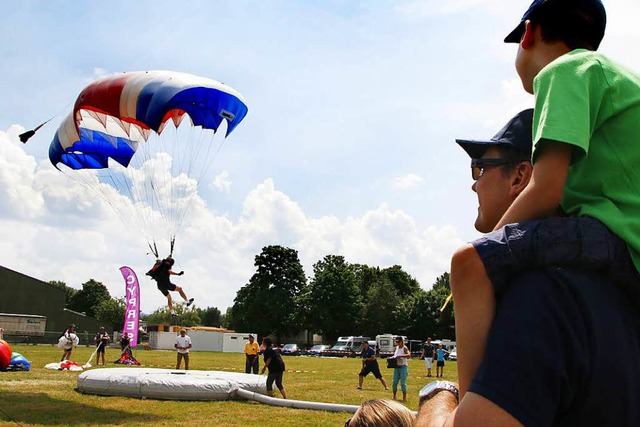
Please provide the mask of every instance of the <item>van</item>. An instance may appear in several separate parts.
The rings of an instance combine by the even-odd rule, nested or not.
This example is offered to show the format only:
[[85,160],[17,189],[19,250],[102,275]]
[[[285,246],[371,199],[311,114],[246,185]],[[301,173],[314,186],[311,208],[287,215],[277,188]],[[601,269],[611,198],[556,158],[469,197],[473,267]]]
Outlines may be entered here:
[[323,352],[323,356],[336,357],[356,357],[362,350],[362,346],[364,342],[369,340],[369,337],[357,336],[341,336],[331,348]]

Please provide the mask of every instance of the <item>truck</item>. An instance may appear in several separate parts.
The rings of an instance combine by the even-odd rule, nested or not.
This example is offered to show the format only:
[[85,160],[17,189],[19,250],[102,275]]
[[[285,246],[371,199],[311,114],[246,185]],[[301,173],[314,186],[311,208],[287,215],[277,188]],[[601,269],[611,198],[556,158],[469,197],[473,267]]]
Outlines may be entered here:
[[322,356],[327,357],[356,357],[362,350],[362,346],[365,341],[369,341],[371,337],[355,336],[341,336],[330,349],[323,351]]
[[402,337],[406,345],[408,345],[408,340],[406,336],[399,335],[395,334],[385,333],[376,336],[376,340],[379,357],[384,358],[392,356],[395,350],[395,338],[399,336]]
[[46,316],[38,315],[0,313],[0,328],[2,329],[5,336],[14,336],[43,337],[45,333],[46,323]]

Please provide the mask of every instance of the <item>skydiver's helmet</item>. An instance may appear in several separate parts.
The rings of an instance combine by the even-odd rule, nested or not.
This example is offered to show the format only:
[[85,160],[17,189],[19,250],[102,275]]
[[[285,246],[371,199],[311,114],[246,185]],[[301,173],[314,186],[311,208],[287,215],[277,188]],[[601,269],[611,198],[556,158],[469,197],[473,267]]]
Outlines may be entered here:
[[70,330],[68,331],[74,330],[76,329],[76,325],[74,324],[70,324],[68,329]]
[[173,258],[169,257],[168,256],[167,260],[169,267],[172,267],[174,265],[175,261]]

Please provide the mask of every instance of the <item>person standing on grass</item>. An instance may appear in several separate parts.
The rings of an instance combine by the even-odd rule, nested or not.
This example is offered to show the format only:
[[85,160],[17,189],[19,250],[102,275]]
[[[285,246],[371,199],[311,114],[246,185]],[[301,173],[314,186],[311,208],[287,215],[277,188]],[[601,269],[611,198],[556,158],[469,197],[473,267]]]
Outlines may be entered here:
[[186,336],[186,331],[183,327],[179,332],[179,336],[177,336],[174,346],[177,350],[177,359],[176,370],[180,369],[182,359],[184,359],[185,365],[185,370],[189,370],[189,349],[193,346],[190,338],[187,334]]
[[273,389],[273,384],[275,381],[276,386],[279,390],[283,398],[287,399],[286,393],[282,381],[285,368],[285,364],[279,352],[273,348],[273,344],[271,339],[267,337],[263,339],[263,344],[265,348],[264,353],[264,365],[261,371],[262,375],[267,368],[269,371],[266,383],[267,393],[270,397],[275,397],[275,392]]
[[407,388],[406,380],[408,375],[408,360],[411,356],[409,349],[405,346],[403,337],[398,336],[395,341],[396,343],[396,348],[392,358],[397,360],[397,365],[394,369],[393,383],[392,384],[393,399],[396,400],[398,382],[400,383],[403,396],[402,402],[406,402]]
[[100,357],[102,357],[102,366],[105,367],[105,356],[106,348],[109,344],[111,340],[109,334],[105,332],[105,327],[100,327],[98,332],[94,338],[94,342],[97,348],[96,350],[97,354],[97,364],[100,364]]
[[437,360],[436,365],[436,377],[442,377],[445,364],[445,356],[446,352],[443,348],[442,344],[439,344],[437,349],[435,351]]
[[357,389],[361,390],[364,378],[370,373],[373,373],[374,377],[379,380],[382,384],[385,390],[388,390],[388,387],[380,371],[378,362],[376,358],[376,352],[370,347],[368,342],[364,340],[363,344],[363,348],[361,352],[362,363],[362,367],[359,376],[359,384]]
[[431,342],[431,337],[428,337],[426,342],[423,344],[420,358],[424,360],[427,371],[427,377],[432,377],[432,364],[435,351],[434,345]]
[[252,334],[250,334],[248,338],[249,342],[245,344],[244,352],[246,357],[245,366],[245,373],[249,374],[252,370],[254,374],[258,374],[259,370],[259,355],[260,349]]
[[63,346],[63,354],[60,361],[62,362],[66,360],[70,360],[71,355],[74,347],[77,345],[79,340],[76,333],[76,325],[71,323],[67,330],[63,333],[62,337],[65,338],[65,342]]

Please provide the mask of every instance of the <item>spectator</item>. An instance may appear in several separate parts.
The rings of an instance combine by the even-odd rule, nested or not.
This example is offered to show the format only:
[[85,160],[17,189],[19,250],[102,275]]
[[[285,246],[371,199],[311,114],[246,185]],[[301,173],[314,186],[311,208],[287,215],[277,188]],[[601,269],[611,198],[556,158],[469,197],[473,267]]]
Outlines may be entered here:
[[62,347],[63,349],[63,354],[61,358],[61,362],[65,360],[70,360],[71,355],[74,347],[78,344],[79,340],[76,333],[76,324],[70,324],[67,330],[66,329],[61,338],[63,343]]
[[[576,269],[552,267],[520,273],[498,297],[495,316],[492,323],[484,356],[467,394],[458,403],[457,385],[446,381],[433,381],[421,391],[417,426],[555,426],[640,426],[640,364],[640,310],[623,289],[614,286],[606,276]],[[475,228],[491,230],[513,201],[527,186],[532,176],[531,153],[531,127],[521,120],[523,112],[514,118],[504,132],[489,140],[460,143],[473,160],[513,159],[500,165],[479,162],[471,163],[482,169],[472,188],[477,194],[479,205]],[[616,363],[611,363],[611,353],[600,349],[609,347],[611,342],[616,342]],[[604,241],[604,247],[608,248],[610,242]]]
[[[596,51],[605,33],[606,13],[601,0],[535,0],[505,42],[518,44],[515,65],[524,89],[535,97],[535,112],[533,120],[533,178],[496,225],[491,238],[463,246],[452,257],[450,281],[456,306],[455,317],[459,358],[458,370],[461,396],[465,394],[482,359],[496,304],[495,297],[518,272],[538,267],[555,266],[588,269],[598,274],[609,274],[613,284],[623,286],[632,298],[640,292],[640,174],[634,173],[640,161],[640,75]],[[611,250],[602,251],[605,241]]]
[[179,332],[179,336],[177,336],[174,346],[177,350],[177,357],[176,370],[179,370],[181,365],[182,359],[184,359],[185,365],[185,370],[189,370],[189,349],[193,346],[190,338],[187,334],[186,336],[186,331],[183,327]]
[[375,351],[370,347],[368,342],[364,340],[363,344],[363,348],[361,352],[362,364],[361,370],[359,374],[359,384],[357,388],[361,390],[364,378],[370,373],[373,373],[374,377],[379,380],[382,384],[385,390],[389,390],[388,389],[387,385],[380,371],[378,362],[376,356]]
[[97,364],[100,364],[100,359],[102,356],[102,364],[105,368],[105,356],[106,348],[109,344],[111,340],[109,334],[105,332],[105,328],[100,326],[99,331],[94,338],[94,342],[97,348],[96,350],[97,354]]
[[396,400],[398,382],[400,382],[403,397],[402,402],[406,402],[407,386],[406,382],[408,374],[408,360],[411,356],[410,352],[404,343],[403,337],[399,336],[395,339],[396,347],[394,354],[391,358],[396,360],[397,365],[394,369],[393,383],[392,384],[393,399]]
[[244,352],[246,357],[245,368],[245,373],[249,374],[252,370],[254,374],[258,374],[259,370],[259,357],[260,349],[252,334],[248,336],[249,342],[245,344]]
[[435,351],[434,345],[431,342],[431,337],[428,337],[426,342],[423,344],[420,358],[424,360],[427,371],[427,377],[432,377],[432,363]]
[[437,349],[435,351],[437,357],[436,376],[437,377],[442,377],[445,364],[445,356],[446,352],[443,348],[442,344],[439,344]]
[[267,368],[269,371],[266,384],[267,392],[268,396],[275,397],[275,392],[273,386],[274,381],[281,394],[284,399],[287,399],[286,392],[282,382],[284,370],[285,370],[285,364],[278,350],[273,348],[273,344],[270,338],[263,338],[263,344],[265,348],[264,353],[264,365],[261,371],[262,375]]

